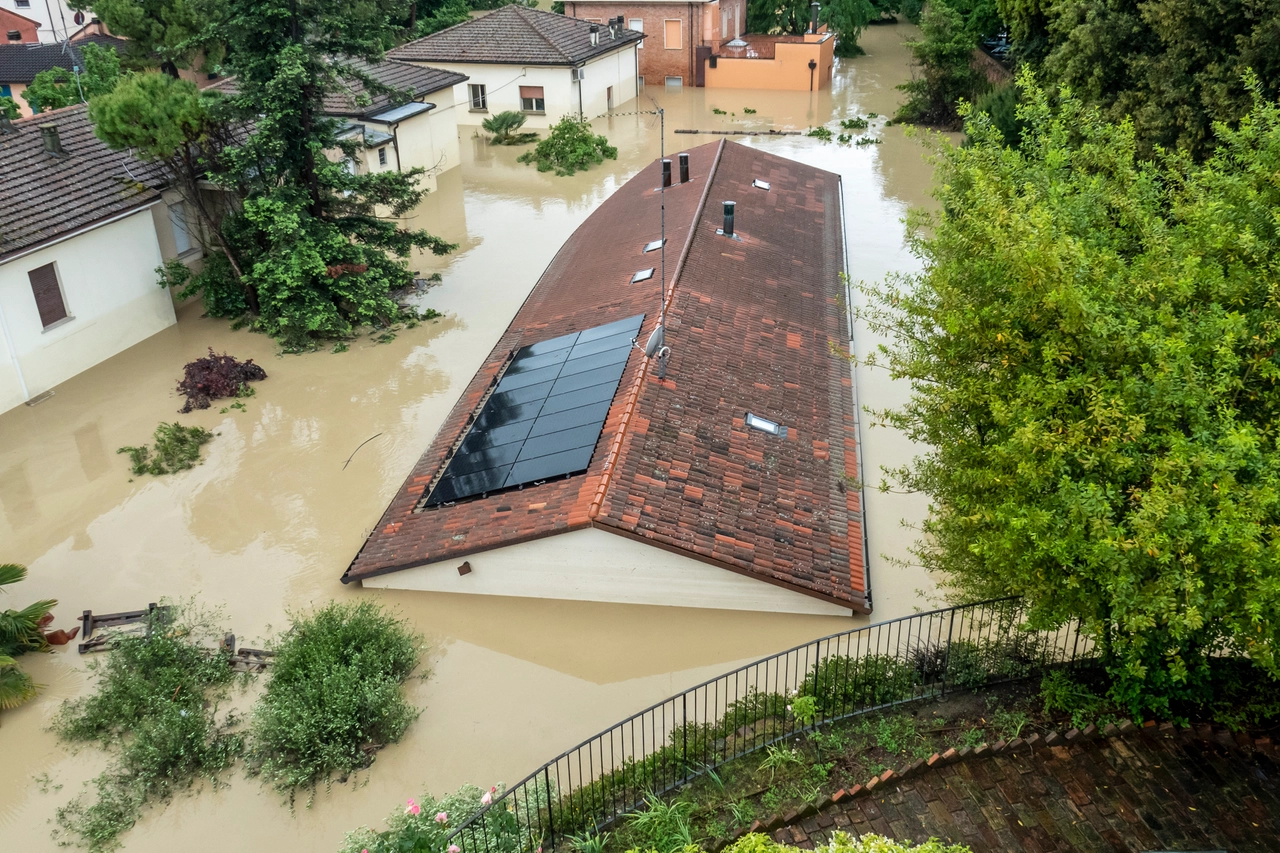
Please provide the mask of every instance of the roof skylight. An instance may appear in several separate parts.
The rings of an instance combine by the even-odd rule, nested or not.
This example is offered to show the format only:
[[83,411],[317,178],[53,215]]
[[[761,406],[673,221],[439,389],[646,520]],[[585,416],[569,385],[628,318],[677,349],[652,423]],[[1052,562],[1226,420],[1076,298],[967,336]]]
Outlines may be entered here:
[[776,436],[785,436],[785,428],[778,423],[772,421],[758,416],[748,412],[745,417],[746,424],[749,428],[764,432]]
[[656,268],[648,268],[637,271],[633,276],[630,283],[638,283],[649,279],[653,277]]
[[767,191],[771,190],[771,184],[767,182],[758,179],[754,179],[752,185],[753,187],[762,189]]
[[658,250],[665,244],[665,238],[661,239],[652,241],[646,244],[643,251],[646,253]]

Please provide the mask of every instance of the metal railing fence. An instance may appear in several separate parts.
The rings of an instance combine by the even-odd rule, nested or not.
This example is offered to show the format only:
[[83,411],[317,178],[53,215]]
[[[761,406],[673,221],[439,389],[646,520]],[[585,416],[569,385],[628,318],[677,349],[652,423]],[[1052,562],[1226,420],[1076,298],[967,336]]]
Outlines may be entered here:
[[834,721],[959,690],[1018,680],[1092,654],[1092,645],[1073,622],[1051,631],[1034,632],[1024,629],[1024,605],[1013,597],[940,609],[827,636],[751,663],[666,699],[606,729],[543,765],[460,825],[447,839],[464,853],[549,853],[570,837],[598,831],[644,804],[646,796],[662,795],[731,760]]

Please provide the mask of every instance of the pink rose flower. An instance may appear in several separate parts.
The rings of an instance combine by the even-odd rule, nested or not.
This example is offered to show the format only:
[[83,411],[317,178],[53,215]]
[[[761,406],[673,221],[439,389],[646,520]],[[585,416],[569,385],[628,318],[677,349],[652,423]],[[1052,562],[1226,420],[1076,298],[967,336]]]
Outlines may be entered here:
[[421,807],[416,803],[414,799],[410,798],[407,802],[406,814],[417,815],[421,813]]
[[492,796],[490,792],[485,792],[481,799],[481,803],[486,806],[492,804]]
[[450,845],[447,849],[447,853],[461,853],[460,848],[456,845]]
[[435,821],[440,824],[445,824],[448,820],[448,814],[445,812],[439,812],[435,817]]

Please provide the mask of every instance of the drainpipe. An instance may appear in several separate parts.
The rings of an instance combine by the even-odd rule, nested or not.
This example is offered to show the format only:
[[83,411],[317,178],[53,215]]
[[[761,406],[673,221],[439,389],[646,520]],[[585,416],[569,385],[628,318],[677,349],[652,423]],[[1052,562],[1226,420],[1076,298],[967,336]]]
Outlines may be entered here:
[[[689,30],[689,37],[690,45],[686,48],[689,55],[689,81],[691,86],[695,85],[695,63],[694,59],[696,50],[693,39],[693,35],[694,31],[692,18],[693,12],[693,6],[691,2],[686,5],[688,10]],[[699,25],[698,32],[698,44],[701,44],[702,36],[701,28]]]
[[7,349],[14,365],[25,402],[29,402],[31,398],[21,367],[15,345],[2,309],[0,309],[0,333],[4,336]]
[[[582,76],[580,72],[577,83],[579,102],[579,116],[580,120],[585,121],[585,116],[583,107],[582,80]],[[585,66],[585,62],[577,67],[580,71]]]
[[397,163],[397,170],[398,172],[402,171],[400,153],[398,145],[398,126],[400,122],[397,122],[391,126],[393,141],[393,148],[395,152]]

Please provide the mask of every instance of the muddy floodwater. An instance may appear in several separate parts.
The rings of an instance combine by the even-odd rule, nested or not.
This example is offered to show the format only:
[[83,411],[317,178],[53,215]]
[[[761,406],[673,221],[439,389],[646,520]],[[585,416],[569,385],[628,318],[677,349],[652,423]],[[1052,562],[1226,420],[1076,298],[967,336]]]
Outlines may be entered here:
[[[270,340],[200,316],[200,306],[185,306],[176,325],[58,387],[52,399],[0,415],[0,560],[27,564],[31,573],[3,606],[56,597],[57,626],[70,627],[84,608],[106,613],[189,596],[223,608],[225,625],[250,644],[286,624],[286,615],[337,599],[373,598],[396,608],[428,639],[430,678],[409,683],[410,699],[425,710],[402,742],[381,752],[371,770],[292,813],[257,781],[230,774],[228,788],[198,791],[148,811],[123,840],[128,851],[334,850],[346,831],[366,823],[377,826],[391,808],[425,789],[441,794],[463,783],[512,782],[568,746],[656,700],[741,663],[859,623],[850,619],[369,590],[340,585],[340,576],[389,500],[564,239],[602,200],[660,152],[658,104],[665,110],[667,154],[721,137],[675,133],[681,129],[800,129],[859,113],[893,114],[910,67],[901,41],[916,31],[903,25],[870,28],[861,40],[868,55],[838,63],[833,90],[816,93],[655,89],[594,125],[619,148],[619,159],[566,179],[515,163],[520,149],[494,148],[462,129],[463,166],[445,174],[411,220],[461,245],[452,256],[415,258],[415,269],[444,276],[421,300],[445,315],[380,345],[361,337],[346,353],[278,356]],[[70,646],[21,661],[43,687],[39,699],[0,717],[0,849],[29,852],[55,849],[49,821],[106,761],[96,748],[69,752],[45,728],[61,702],[87,694],[84,659]],[[893,127],[876,132],[884,144],[853,148],[797,136],[745,139],[768,150],[842,174],[849,261],[854,279],[871,279],[917,266],[904,247],[902,219],[909,206],[926,204],[931,177],[920,143]],[[182,365],[211,348],[258,361],[269,374],[242,411],[212,409],[177,418],[215,431],[202,466],[175,476],[130,478],[120,446],[147,442],[158,421],[173,421],[181,401],[173,390]],[[932,585],[925,573],[892,565],[884,556],[904,557],[926,505],[916,496],[867,494],[875,621],[929,607]],[[863,424],[864,461],[871,472],[909,460],[913,449],[900,436]],[[861,405],[875,408],[902,401],[905,390],[862,368],[855,373]],[[857,329],[856,349],[864,354],[876,341]]]

